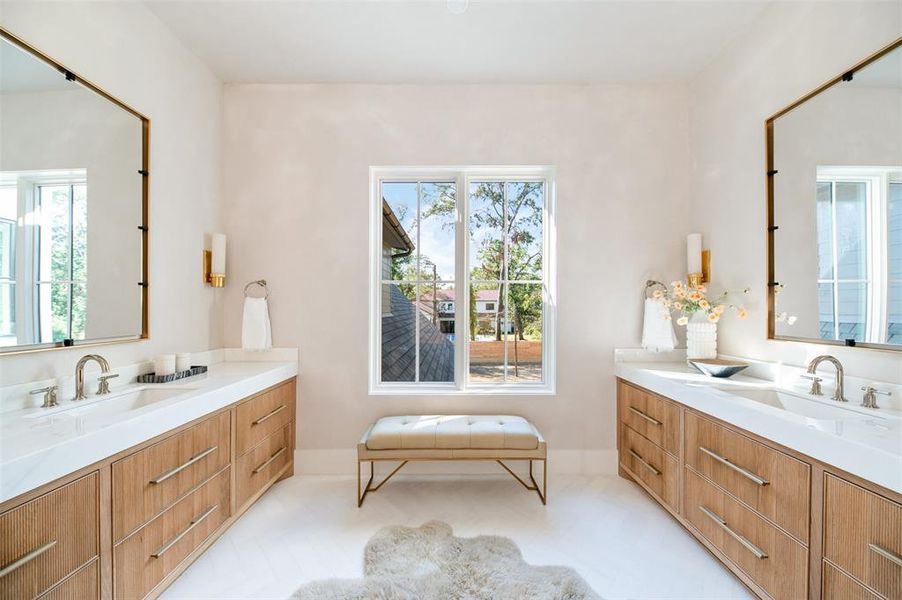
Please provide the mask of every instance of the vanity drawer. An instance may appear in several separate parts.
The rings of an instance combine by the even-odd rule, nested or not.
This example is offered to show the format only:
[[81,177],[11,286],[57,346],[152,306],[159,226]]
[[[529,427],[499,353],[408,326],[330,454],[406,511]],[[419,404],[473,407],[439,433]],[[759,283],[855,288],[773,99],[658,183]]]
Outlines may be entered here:
[[678,457],[679,451],[680,410],[678,405],[651,393],[618,380],[618,399],[620,420],[632,429],[673,455]]
[[872,593],[858,582],[845,574],[828,562],[825,561],[823,565],[823,589],[822,598],[830,600],[881,600],[881,597]]
[[687,467],[685,471],[684,490],[684,517],[713,545],[759,586],[775,599],[798,599],[806,597],[808,578],[808,553],[807,548],[728,495]]
[[809,530],[810,480],[810,466],[805,463],[687,410],[685,417],[685,462],[740,500],[803,541],[807,543]]
[[253,496],[259,491],[268,485],[281,470],[292,458],[292,428],[289,424],[268,437],[261,443],[237,460],[237,506],[241,507]]
[[93,598],[99,598],[99,560],[95,560],[43,595],[38,600],[85,600]]
[[112,464],[113,524],[114,541],[120,540],[168,507],[185,494],[229,464],[230,458],[230,413],[226,411],[209,418],[194,426]]
[[679,461],[634,431],[625,424],[621,424],[621,448],[620,461],[652,491],[655,495],[675,512],[679,512]]
[[0,599],[30,600],[39,596],[98,555],[99,535],[98,475],[94,472],[0,515],[0,567],[6,574],[0,577]]
[[828,473],[825,478],[824,543],[824,557],[887,598],[902,598],[902,505],[896,503]]
[[236,451],[238,457],[255,446],[266,437],[282,429],[285,424],[293,420],[294,409],[296,398],[295,387],[295,381],[291,380],[264,392],[238,405],[236,409],[237,420]]
[[114,547],[113,553],[114,567],[114,598],[130,600],[143,598],[191,553],[207,539],[230,516],[230,470],[226,468],[196,491],[179,501],[144,527]]

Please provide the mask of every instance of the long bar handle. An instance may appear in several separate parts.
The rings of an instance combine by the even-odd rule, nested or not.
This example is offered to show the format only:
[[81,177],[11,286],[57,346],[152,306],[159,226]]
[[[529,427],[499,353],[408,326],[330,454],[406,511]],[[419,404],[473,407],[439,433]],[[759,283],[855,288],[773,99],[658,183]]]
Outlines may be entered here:
[[262,471],[270,464],[280,456],[287,448],[283,446],[273,454],[265,461],[253,470],[253,474],[257,474]]
[[661,426],[662,422],[631,406],[628,406],[629,410],[638,416],[644,419],[650,423],[657,426]]
[[190,458],[187,462],[186,462],[150,480],[149,484],[159,484],[169,479],[217,450],[219,446],[213,446]]
[[660,471],[645,460],[637,453],[630,448],[628,451],[630,455],[638,461],[644,466],[651,471],[656,475],[661,475]]
[[723,518],[703,506],[699,505],[699,509],[722,529],[752,553],[759,559],[764,559],[768,558],[768,554],[753,543],[747,538],[737,532],[730,527]]
[[258,425],[264,422],[286,408],[286,405],[281,405],[269,413],[263,416],[252,422],[252,425]]
[[57,544],[57,540],[53,540],[32,550],[4,566],[0,570],[0,578],[1,578],[24,566],[52,548]]
[[870,543],[868,545],[870,550],[893,563],[897,566],[902,567],[902,556],[899,555],[876,544]]
[[191,521],[188,527],[171,539],[158,549],[155,553],[151,554],[151,558],[160,558],[169,550],[214,512],[219,508],[219,504],[212,506]]
[[698,450],[724,465],[732,469],[760,486],[764,486],[769,485],[769,481],[746,469],[737,465],[726,458],[703,446],[699,446]]

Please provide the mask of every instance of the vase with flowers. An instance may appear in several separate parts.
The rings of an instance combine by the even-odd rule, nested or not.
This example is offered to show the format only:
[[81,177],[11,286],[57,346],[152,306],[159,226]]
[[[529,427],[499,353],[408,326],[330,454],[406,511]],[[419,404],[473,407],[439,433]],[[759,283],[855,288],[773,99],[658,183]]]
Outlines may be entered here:
[[[705,285],[690,286],[680,281],[674,281],[668,289],[655,291],[654,297],[668,309],[667,318],[672,318],[671,313],[677,313],[676,324],[687,328],[687,359],[711,359],[717,357],[717,324],[728,309],[735,312],[739,319],[746,319],[749,313],[744,306],[731,302],[732,295],[726,291],[713,298],[708,297]],[[750,289],[746,288],[742,293],[747,295]]]

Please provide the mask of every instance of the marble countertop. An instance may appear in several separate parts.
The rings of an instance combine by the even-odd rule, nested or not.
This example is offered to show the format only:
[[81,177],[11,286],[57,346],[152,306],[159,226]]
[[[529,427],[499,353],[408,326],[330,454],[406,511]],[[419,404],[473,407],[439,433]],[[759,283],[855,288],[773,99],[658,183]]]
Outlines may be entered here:
[[[717,418],[815,459],[902,494],[902,412],[888,409],[862,409],[852,402],[848,402],[849,419],[814,419],[736,395],[743,390],[778,390],[805,397],[804,389],[785,389],[769,380],[740,375],[727,379],[707,378],[684,362],[641,362],[617,361],[616,376],[683,404],[700,412]],[[831,400],[806,397],[813,402],[822,402],[829,408]]]
[[[111,395],[102,399],[88,398],[84,405],[66,410],[30,408],[0,413],[0,503],[127,449],[299,374],[297,361],[236,361],[211,364],[207,373],[167,384],[130,384],[114,389]],[[140,389],[171,390],[174,396],[111,417],[103,410],[93,410],[92,406],[98,407],[128,393]]]

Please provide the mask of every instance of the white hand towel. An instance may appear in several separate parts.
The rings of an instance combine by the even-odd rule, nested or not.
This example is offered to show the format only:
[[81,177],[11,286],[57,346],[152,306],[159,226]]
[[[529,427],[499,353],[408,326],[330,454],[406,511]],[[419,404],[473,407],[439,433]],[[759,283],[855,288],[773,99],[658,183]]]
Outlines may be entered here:
[[647,350],[658,352],[674,350],[677,340],[672,324],[672,320],[667,319],[668,311],[662,303],[650,298],[646,298],[642,340],[642,347]]
[[271,325],[268,309],[268,303],[266,298],[258,297],[245,297],[242,328],[242,346],[243,350],[263,351],[272,348]]

